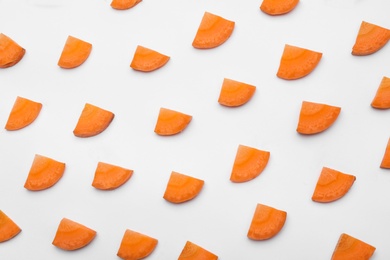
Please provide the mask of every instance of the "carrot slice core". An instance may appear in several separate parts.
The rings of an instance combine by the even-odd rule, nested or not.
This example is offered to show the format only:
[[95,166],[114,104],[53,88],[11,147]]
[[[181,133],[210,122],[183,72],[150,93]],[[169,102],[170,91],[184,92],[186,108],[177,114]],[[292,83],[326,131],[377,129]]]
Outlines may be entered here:
[[142,1],[143,0],[112,0],[111,5],[112,8],[119,10],[124,10],[129,9],[133,7]]
[[200,246],[189,241],[187,241],[180,255],[179,256],[178,260],[201,260],[199,259],[206,260],[217,260],[218,256],[211,252],[205,249]]
[[263,1],[260,7],[260,10],[270,15],[280,15],[285,14],[291,11],[295,8],[299,1],[300,0],[263,0]]
[[390,37],[390,30],[368,22],[362,21],[356,38],[355,43],[352,49],[352,54],[358,56],[369,55],[376,52],[382,48],[389,41]]
[[59,59],[58,64],[61,68],[70,69],[77,67],[84,63],[89,56],[91,52],[92,48],[92,44],[89,43],[77,38],[72,36],[68,36],[66,42]]
[[197,196],[201,190],[204,184],[204,181],[190,176],[175,172],[172,172],[169,179],[163,198],[170,202],[175,203],[182,203],[190,200]]
[[0,209],[0,243],[3,242],[7,241],[11,239],[20,233],[21,231],[20,227],[10,218],[2,211]]
[[92,184],[92,186],[98,189],[105,190],[112,190],[117,188],[122,185],[130,179],[132,175],[133,170],[128,169],[114,165],[102,162],[99,162],[97,166]]
[[138,71],[148,72],[153,71],[160,68],[166,64],[169,61],[170,57],[148,48],[138,45],[134,54],[133,58],[131,62],[130,67]]
[[386,77],[383,77],[381,82],[378,88],[375,96],[371,104],[371,105],[373,108],[382,109],[386,109],[390,108],[390,78]]
[[13,40],[9,37],[5,35],[2,33],[0,33],[0,68],[7,68],[13,66],[19,62],[22,59],[26,52],[24,48],[23,48]]
[[157,245],[158,240],[149,236],[127,229],[125,232],[118,250],[117,255],[121,258],[125,260],[135,260],[144,258],[150,255],[153,251]]
[[218,101],[221,105],[232,107],[235,107],[240,106],[248,102],[252,97],[255,92],[256,88],[255,86],[225,78],[222,85]]
[[340,237],[336,246],[333,253],[331,260],[337,260],[356,259],[367,260],[371,258],[374,253],[376,249],[375,247],[347,234],[342,233]]
[[21,129],[31,124],[38,116],[42,108],[42,104],[22,97],[17,97],[15,101],[12,109],[8,118],[5,128],[7,130],[12,131]]
[[191,121],[192,120],[192,116],[173,110],[172,110],[165,108],[160,108],[160,109],[157,121],[155,127],[154,132],[160,135],[166,136],[167,135],[172,135],[177,134],[183,131],[188,125]]

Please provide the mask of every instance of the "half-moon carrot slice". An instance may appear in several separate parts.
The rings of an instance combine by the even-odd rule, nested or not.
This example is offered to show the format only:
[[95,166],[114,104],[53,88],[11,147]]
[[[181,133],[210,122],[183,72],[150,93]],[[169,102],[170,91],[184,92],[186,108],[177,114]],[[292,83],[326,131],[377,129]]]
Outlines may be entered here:
[[293,10],[296,6],[298,4],[299,0],[263,0],[262,4],[260,6],[260,10],[270,15],[280,15],[285,14]]
[[226,19],[220,16],[207,12],[205,12],[202,19],[192,44],[193,47],[200,49],[208,49],[216,47],[224,43],[231,35],[235,26],[235,22]]
[[218,256],[211,252],[205,249],[200,246],[189,241],[187,241],[180,255],[179,256],[178,260],[217,260]]
[[133,7],[142,1],[143,0],[112,0],[111,5],[112,8],[119,10],[124,10],[129,9]]
[[15,101],[12,109],[10,113],[6,124],[5,129],[10,131],[14,130],[18,130],[27,126],[31,124],[38,116],[42,108],[42,104],[22,97],[17,97]]
[[75,128],[73,132],[75,136],[80,137],[89,137],[97,135],[104,131],[110,124],[114,118],[114,114],[112,112],[105,110],[101,108],[88,103],[86,103],[83,109]]
[[232,107],[235,107],[240,106],[248,102],[252,97],[255,92],[256,88],[255,86],[229,79],[225,78],[222,85],[218,101],[221,105]]
[[301,134],[314,134],[319,133],[329,128],[336,120],[340,114],[341,108],[339,107],[323,104],[305,101],[303,101],[302,104],[299,116],[299,119],[297,128],[297,132]]
[[182,132],[188,125],[192,119],[192,116],[176,111],[165,108],[160,108],[160,109],[157,121],[155,127],[154,132],[160,135],[166,136],[167,135],[173,135]]
[[284,211],[265,205],[261,204],[257,204],[255,212],[251,222],[247,236],[253,240],[264,240],[269,239],[273,237],[278,234],[283,227],[286,221],[287,213]]
[[158,240],[152,237],[127,229],[124,234],[118,251],[116,255],[125,260],[135,260],[142,259],[150,255],[153,251],[157,245]]
[[93,230],[81,224],[66,218],[63,218],[60,223],[58,227],[52,244],[57,247],[61,249],[70,251],[79,249],[86,246],[94,239],[96,235],[96,231]]
[[368,22],[362,21],[358,34],[356,38],[355,43],[352,49],[352,54],[358,56],[362,56],[371,54],[376,52],[382,48],[389,41],[390,37],[390,30]]
[[64,47],[58,62],[58,66],[62,67],[60,68],[71,69],[77,67],[84,63],[89,56],[91,52],[92,48],[92,44],[91,44],[80,39],[76,38],[72,36],[68,36],[67,40]]
[[350,189],[356,179],[356,177],[352,175],[343,173],[336,170],[325,167],[323,167],[312,196],[312,200],[318,202],[331,202],[339,199],[345,195]]
[[349,259],[358,260],[369,260],[374,253],[376,249],[375,247],[360,240],[347,234],[343,233],[340,237],[336,246],[333,253],[331,260],[345,260]]
[[288,45],[286,44],[281,58],[279,67],[277,72],[277,76],[283,79],[290,80],[302,78],[310,73],[315,69],[322,57],[322,53],[311,50],[306,49],[299,47]]
[[19,62],[22,59],[26,52],[24,48],[23,48],[13,40],[9,37],[5,35],[2,33],[0,33],[0,68],[7,68],[13,66]]
[[382,109],[386,109],[390,108],[390,78],[386,77],[383,77],[381,82],[378,88],[375,96],[371,104],[371,105],[373,108]]
[[242,145],[239,145],[236,155],[231,174],[230,179],[233,182],[244,182],[249,181],[253,179],[259,175],[265,168],[269,160],[270,156],[270,152],[261,150],[255,148]]
[[98,189],[105,190],[112,190],[117,188],[122,185],[129,180],[132,175],[133,170],[128,169],[114,165],[102,162],[99,162],[95,171],[94,180],[93,178],[92,186]]
[[163,198],[168,201],[174,203],[180,203],[188,201],[192,199],[198,195],[204,185],[204,181],[190,176],[175,172],[172,172],[169,179]]
[[383,157],[382,160],[380,167],[380,168],[389,169],[390,169],[390,139],[389,139],[387,144],[385,152]]
[[21,228],[10,218],[2,211],[0,209],[0,243],[3,242],[7,241],[11,239],[17,235],[21,232]]
[[60,162],[44,156],[40,155],[35,155],[34,159],[24,186],[27,189],[33,191],[38,191],[46,189],[51,187],[59,181],[63,175],[65,168],[65,163]]
[[153,71],[160,68],[166,64],[169,61],[170,57],[166,55],[160,53],[154,50],[138,45],[135,52],[132,60],[130,66],[132,68],[139,71],[148,72]]

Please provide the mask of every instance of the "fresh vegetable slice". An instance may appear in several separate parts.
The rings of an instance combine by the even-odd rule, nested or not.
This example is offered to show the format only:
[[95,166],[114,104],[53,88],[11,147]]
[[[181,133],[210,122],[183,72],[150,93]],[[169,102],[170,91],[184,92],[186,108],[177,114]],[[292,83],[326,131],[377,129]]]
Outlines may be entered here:
[[386,77],[383,77],[381,82],[378,88],[375,96],[371,104],[372,107],[379,109],[386,109],[390,108],[390,78]]
[[166,55],[160,53],[154,50],[138,45],[134,54],[133,58],[131,62],[130,67],[138,71],[148,72],[153,71],[160,68],[166,64],[169,61],[170,57]]
[[251,85],[241,82],[225,78],[222,85],[218,101],[220,104],[225,106],[234,107],[240,106],[248,102],[252,97],[255,92],[256,88],[255,86]]
[[347,234],[343,233],[339,238],[338,242],[334,250],[331,260],[369,260],[374,253],[376,249],[375,247],[360,240]]
[[149,236],[127,229],[124,234],[118,251],[116,255],[125,260],[135,260],[142,259],[150,255],[153,251],[157,245],[158,240]]
[[217,260],[218,256],[211,252],[194,243],[187,241],[180,255],[179,256],[178,260]]
[[17,130],[21,129],[31,124],[38,116],[41,110],[43,104],[18,96],[15,101],[12,109],[10,113],[6,124],[5,129],[10,131]]
[[58,66],[62,67],[60,68],[71,69],[77,67],[84,63],[89,56],[91,52],[92,48],[92,44],[89,43],[77,38],[72,36],[68,36],[64,47],[58,62]]
[[224,43],[231,35],[235,26],[235,22],[226,19],[220,16],[207,12],[205,12],[202,19],[192,44],[193,47],[200,49],[208,49],[216,47]]
[[387,144],[385,152],[381,163],[380,167],[386,169],[390,169],[390,139],[389,139]]
[[0,243],[3,242],[7,241],[11,239],[17,235],[21,232],[21,228],[9,217],[1,210],[0,211]]
[[296,6],[298,4],[299,0],[263,0],[262,4],[260,6],[260,10],[270,15],[280,15],[285,14],[293,10]]
[[19,45],[14,40],[2,33],[0,33],[0,68],[7,68],[13,66],[19,62],[23,57],[25,54],[26,50]]
[[352,49],[352,54],[358,56],[369,55],[376,52],[382,48],[389,41],[390,37],[390,30],[368,22],[362,21],[356,38],[355,43]]
[[163,198],[168,201],[174,203],[182,203],[190,200],[197,196],[200,192],[204,184],[204,181],[190,176],[175,172],[172,172],[169,179]]
[[112,190],[117,188],[122,185],[130,179],[133,173],[133,170],[127,169],[119,166],[106,163],[102,162],[98,162],[97,169],[96,167],[94,178],[92,184],[92,186],[98,189],[105,190]]
[[124,10],[129,9],[133,7],[142,1],[143,0],[112,0],[111,5],[112,8],[119,10]]
[[160,109],[157,121],[155,127],[154,132],[160,135],[166,136],[167,135],[173,135],[182,132],[188,125],[191,121],[192,120],[192,116],[173,110],[165,108],[160,108]]

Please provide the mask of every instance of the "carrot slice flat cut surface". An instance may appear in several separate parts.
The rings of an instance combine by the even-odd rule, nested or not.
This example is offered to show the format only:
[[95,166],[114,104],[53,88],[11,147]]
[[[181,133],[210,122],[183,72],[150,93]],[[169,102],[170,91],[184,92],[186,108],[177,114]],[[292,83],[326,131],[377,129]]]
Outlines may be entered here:
[[330,127],[336,120],[340,114],[341,108],[339,107],[323,104],[305,101],[303,101],[301,107],[297,129],[297,132],[301,134],[314,134],[322,132]]
[[42,108],[42,104],[22,97],[17,97],[15,101],[5,126],[5,129],[10,131],[17,130],[21,129],[31,124],[38,116]]
[[7,68],[13,66],[19,62],[23,57],[25,54],[26,50],[9,37],[5,35],[2,33],[0,33],[0,68]]
[[291,11],[295,8],[299,1],[300,0],[263,0],[262,4],[260,6],[260,10],[267,14],[272,15],[280,15],[285,14]]
[[112,190],[117,188],[122,185],[130,179],[133,173],[133,170],[128,169],[114,165],[102,162],[99,162],[97,166],[92,184],[92,186],[98,189],[105,190]]
[[124,10],[129,9],[135,6],[143,0],[112,0],[111,5],[112,8],[119,10]]
[[380,167],[380,168],[389,169],[390,169],[390,139],[389,139],[387,144],[385,152],[383,157],[382,160]]
[[390,78],[386,77],[383,77],[381,82],[378,88],[375,96],[371,104],[371,105],[373,108],[382,109],[389,109],[390,107]]
[[236,155],[231,174],[230,179],[233,182],[237,182],[237,183],[249,181],[260,175],[265,168],[268,163],[270,156],[270,152],[261,150],[243,145],[239,145]]
[[80,137],[89,137],[97,135],[104,131],[110,124],[114,118],[114,114],[112,112],[105,110],[101,108],[88,103],[86,103],[83,109],[75,128],[73,132],[75,136]]
[[125,260],[135,260],[142,259],[150,255],[153,251],[157,245],[158,240],[152,237],[127,229],[124,234],[119,248],[117,254],[117,256]]
[[13,238],[21,232],[21,228],[10,218],[2,211],[0,209],[0,243],[3,242],[7,241]]
[[376,249],[375,247],[360,240],[347,234],[343,233],[340,237],[336,246],[333,253],[331,260],[369,260],[374,253]]
[[27,189],[33,191],[38,191],[50,188],[58,182],[62,177],[65,170],[65,163],[60,162],[44,156],[40,155],[35,155],[34,159],[24,186]]
[[183,131],[188,125],[191,121],[192,120],[192,116],[173,110],[172,110],[165,108],[160,108],[160,109],[157,121],[155,127],[154,132],[158,134],[159,135],[167,136],[168,135],[174,135],[179,133]]
[[211,252],[205,249],[200,246],[189,241],[187,241],[180,255],[179,256],[178,260],[217,260],[218,256]]
[[355,43],[352,49],[352,54],[358,56],[369,55],[376,52],[386,45],[390,38],[390,30],[368,22],[362,21]]
[[257,204],[257,206],[251,222],[247,236],[253,240],[266,240],[271,238],[278,234],[283,227],[285,223],[287,216],[287,212],[265,205],[261,204]]
[[233,31],[235,26],[235,22],[226,19],[220,16],[207,12],[205,12],[197,31],[197,32],[193,41],[192,46],[199,49],[207,49],[214,48],[222,44],[229,39]]
[[169,179],[163,198],[168,201],[174,203],[182,203],[190,200],[197,196],[200,192],[204,184],[204,181],[190,176],[175,172],[172,172]]
[[310,73],[316,68],[322,57],[322,53],[311,50],[306,49],[299,47],[288,45],[286,44],[281,58],[279,67],[277,73],[277,77],[287,80],[292,80],[301,78],[308,75]]
[[229,79],[225,78],[222,85],[219,97],[218,102],[222,105],[230,107],[235,107],[240,106],[246,103],[251,99],[255,92],[256,88],[255,86]]
[[133,58],[131,62],[130,67],[137,71],[148,72],[153,71],[160,68],[166,64],[169,61],[170,57],[166,55],[160,53],[154,50],[138,45],[134,54]]
[[92,44],[91,44],[80,39],[76,38],[72,36],[68,36],[64,47],[58,62],[58,66],[62,68],[69,69],[75,68],[79,66],[84,63],[89,56],[91,52],[92,48]]

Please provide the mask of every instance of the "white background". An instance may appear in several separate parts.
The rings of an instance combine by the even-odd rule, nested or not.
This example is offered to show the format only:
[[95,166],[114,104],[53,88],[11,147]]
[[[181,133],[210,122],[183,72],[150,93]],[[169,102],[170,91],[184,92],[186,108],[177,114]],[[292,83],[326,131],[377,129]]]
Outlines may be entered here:
[[[390,259],[390,172],[379,167],[390,133],[389,111],[374,110],[370,105],[383,76],[390,76],[390,46],[386,46],[378,52],[366,57],[354,57],[350,53],[362,20],[390,29],[389,0],[302,0],[290,14],[276,17],[269,16],[258,10],[262,1],[170,0],[145,0],[130,10],[118,11],[110,8],[110,0],[0,0],[0,30],[26,49],[25,57],[14,67],[0,70],[0,125],[5,124],[16,97],[21,96],[44,104],[39,117],[28,127],[15,132],[0,131],[0,209],[16,222],[23,230],[18,236],[0,245],[0,259],[119,259],[116,254],[125,229],[130,229],[155,237],[160,242],[148,259],[177,259],[186,241],[191,241],[214,253],[224,260],[246,259],[330,259],[340,234],[346,233],[377,247],[372,259]],[[316,69],[306,77],[298,80],[286,81],[275,77],[285,43],[324,53]],[[333,126],[323,133],[313,136],[301,136],[295,131],[302,100],[341,106],[341,114]],[[235,185],[228,180],[239,143],[271,152],[270,160],[262,175],[249,182]],[[236,22],[232,36],[220,47],[209,50],[195,50],[191,44],[205,10]],[[321,170],[324,166],[355,175],[357,179],[348,194],[334,203],[320,204],[312,201],[311,196]],[[287,220],[283,229],[276,237],[266,241],[251,241],[246,236],[257,202],[287,211]],[[62,180],[50,189],[38,192],[27,191],[23,186],[35,154],[40,154],[67,164]],[[51,244],[60,221],[64,216],[98,231],[97,236],[87,247],[71,252],[60,250]],[[171,170],[203,179],[206,184],[197,198],[181,205],[171,204],[162,198]],[[113,112],[116,116],[110,126],[100,135],[85,139],[77,138],[72,133],[82,109],[87,102]],[[95,168],[99,160],[135,170],[132,178],[116,191],[99,191],[91,186]],[[237,108],[222,107],[217,101],[223,77],[254,85],[258,88],[249,103]],[[94,46],[88,60],[75,70],[65,70],[58,67],[57,62],[68,34],[89,42]],[[181,134],[169,137],[158,136],[153,131],[160,106],[193,115],[193,120]],[[170,61],[159,70],[149,73],[135,72],[129,66],[137,44],[148,47],[171,57]]]

